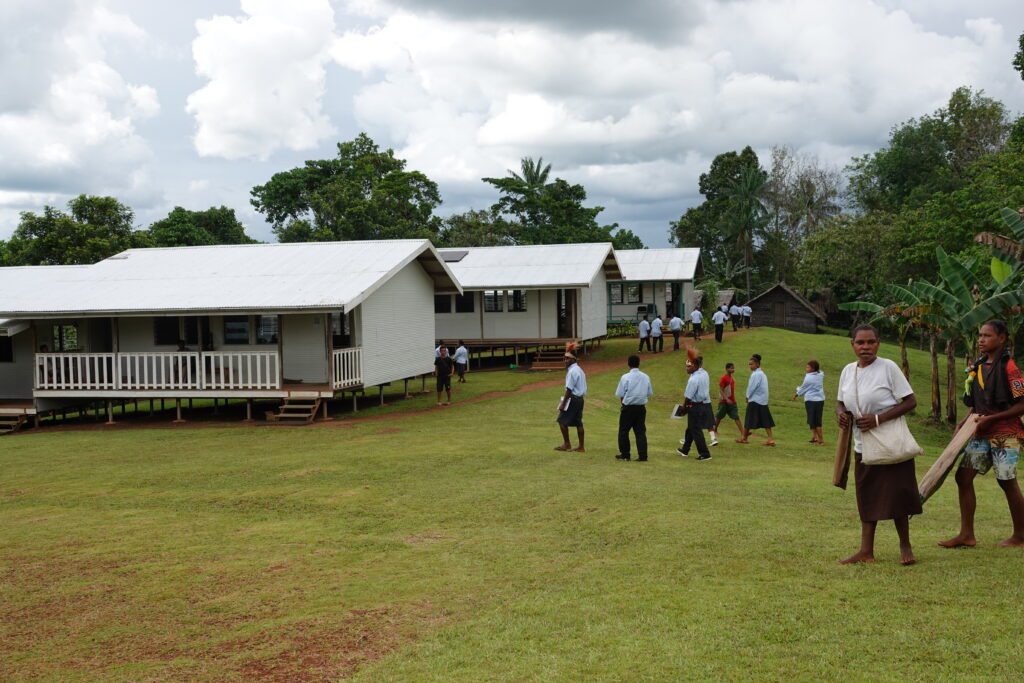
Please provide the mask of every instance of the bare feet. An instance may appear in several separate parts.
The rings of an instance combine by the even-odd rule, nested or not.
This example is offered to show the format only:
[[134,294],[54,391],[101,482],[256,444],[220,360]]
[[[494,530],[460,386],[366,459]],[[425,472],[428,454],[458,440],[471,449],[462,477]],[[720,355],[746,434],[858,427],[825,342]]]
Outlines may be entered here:
[[945,548],[974,547],[977,543],[976,538],[972,535],[966,535],[962,533],[954,537],[943,541],[939,541],[938,545]]
[[904,566],[908,566],[912,565],[916,563],[916,559],[910,546],[900,547],[901,555],[900,564]]
[[997,544],[1001,547],[1024,547],[1024,539],[1019,536],[1012,536]]
[[747,444],[750,442],[746,439],[736,439],[735,442],[739,444]]
[[556,451],[566,452],[572,450],[571,445],[572,444],[565,444],[554,448],[555,452]]
[[772,447],[776,446],[776,443],[773,441],[768,441],[763,444],[765,446]]
[[571,450],[574,452],[583,453],[585,453],[586,452],[584,447],[579,447]]
[[863,563],[867,564],[876,562],[872,554],[859,551],[857,553],[839,561],[839,564],[844,565]]

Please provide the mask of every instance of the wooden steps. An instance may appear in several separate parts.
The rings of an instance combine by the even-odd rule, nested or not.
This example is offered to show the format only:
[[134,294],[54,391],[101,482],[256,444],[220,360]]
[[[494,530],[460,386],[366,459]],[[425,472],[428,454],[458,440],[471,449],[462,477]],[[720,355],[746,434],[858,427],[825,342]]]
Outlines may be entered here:
[[266,411],[266,418],[268,422],[275,422],[283,424],[292,424],[299,425],[312,423],[321,405],[321,398],[286,398],[277,412]]
[[533,362],[531,366],[531,370],[565,370],[564,357],[565,351],[558,349],[552,350],[551,349],[538,351],[534,356]]
[[10,434],[19,430],[25,422],[25,417],[22,415],[0,415],[0,435]]

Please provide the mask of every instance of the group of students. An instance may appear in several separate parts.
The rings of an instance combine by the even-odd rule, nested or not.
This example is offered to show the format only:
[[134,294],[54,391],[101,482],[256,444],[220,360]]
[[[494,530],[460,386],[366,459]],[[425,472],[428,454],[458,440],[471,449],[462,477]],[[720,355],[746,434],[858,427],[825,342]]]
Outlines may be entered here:
[[[751,327],[752,310],[749,305],[741,306],[734,304],[730,306],[723,305],[711,316],[716,342],[722,342],[726,323],[731,321],[733,331]],[[645,350],[657,353],[664,350],[664,323],[659,314],[655,314],[654,321],[648,321],[648,316],[644,315],[638,326],[639,340],[638,353]],[[703,334],[703,313],[697,308],[690,313],[690,333],[695,341],[700,341]],[[673,351],[678,351],[680,347],[680,338],[684,331],[684,321],[674,313],[668,324],[668,328],[674,339]]]

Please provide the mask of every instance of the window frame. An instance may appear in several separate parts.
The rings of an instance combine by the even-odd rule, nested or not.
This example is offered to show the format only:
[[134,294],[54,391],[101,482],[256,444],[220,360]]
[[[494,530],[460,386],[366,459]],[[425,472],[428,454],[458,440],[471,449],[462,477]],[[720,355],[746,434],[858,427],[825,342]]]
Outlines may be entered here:
[[[252,324],[251,317],[247,315],[224,315],[222,321],[223,345],[228,346],[245,346],[251,344],[252,336]],[[245,321],[246,335],[246,341],[229,341],[228,328],[229,323],[236,323],[243,320]]]
[[503,313],[505,309],[505,290],[483,290],[483,313]]
[[[280,330],[279,319],[277,315],[257,315],[255,318],[254,332],[255,330],[255,344],[263,346],[272,345],[277,345],[280,338]],[[273,321],[273,334],[271,338],[264,340],[261,337],[263,320],[269,320]]]
[[[468,292],[462,295],[455,294],[454,311],[456,313],[476,313],[475,308],[476,292]],[[466,302],[468,302],[468,308],[467,310]]]
[[449,314],[453,312],[452,297],[450,294],[434,294],[434,314]]
[[[609,283],[609,302],[613,305],[620,305],[626,303],[623,299],[624,293],[624,288],[623,283],[619,282],[617,283]],[[616,291],[618,294],[618,300],[616,300]]]
[[[183,339],[181,328],[181,318],[178,316],[153,316],[153,340],[154,346],[173,346],[177,347],[179,340]],[[166,338],[161,336],[172,330],[172,328],[174,332],[172,341],[160,341]]]
[[15,361],[13,338],[8,336],[2,336],[0,339],[0,363],[14,363]]
[[[636,304],[643,303],[643,288],[642,283],[637,283],[635,284],[627,284],[626,289],[626,304]],[[633,296],[633,288],[636,288],[636,297]]]
[[524,313],[528,312],[528,290],[522,289],[506,290],[507,300],[507,310],[511,313]]

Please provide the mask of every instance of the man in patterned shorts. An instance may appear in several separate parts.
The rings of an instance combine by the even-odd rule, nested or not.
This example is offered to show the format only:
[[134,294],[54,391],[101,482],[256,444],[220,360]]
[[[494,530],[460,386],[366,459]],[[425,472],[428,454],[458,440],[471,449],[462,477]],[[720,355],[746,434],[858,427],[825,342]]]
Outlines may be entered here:
[[1013,534],[999,545],[1003,547],[1024,547],[1024,500],[1016,476],[1016,470],[1024,429],[1020,419],[1024,411],[1024,377],[1007,350],[1008,330],[1004,322],[995,320],[986,323],[979,329],[978,346],[982,356],[971,366],[964,399],[966,404],[973,408],[978,423],[975,438],[967,444],[956,478],[961,515],[961,527],[959,535],[938,544],[947,548],[975,546],[974,518],[976,506],[976,496],[973,483],[976,476],[994,470],[996,478],[1006,497],[1013,524]]

